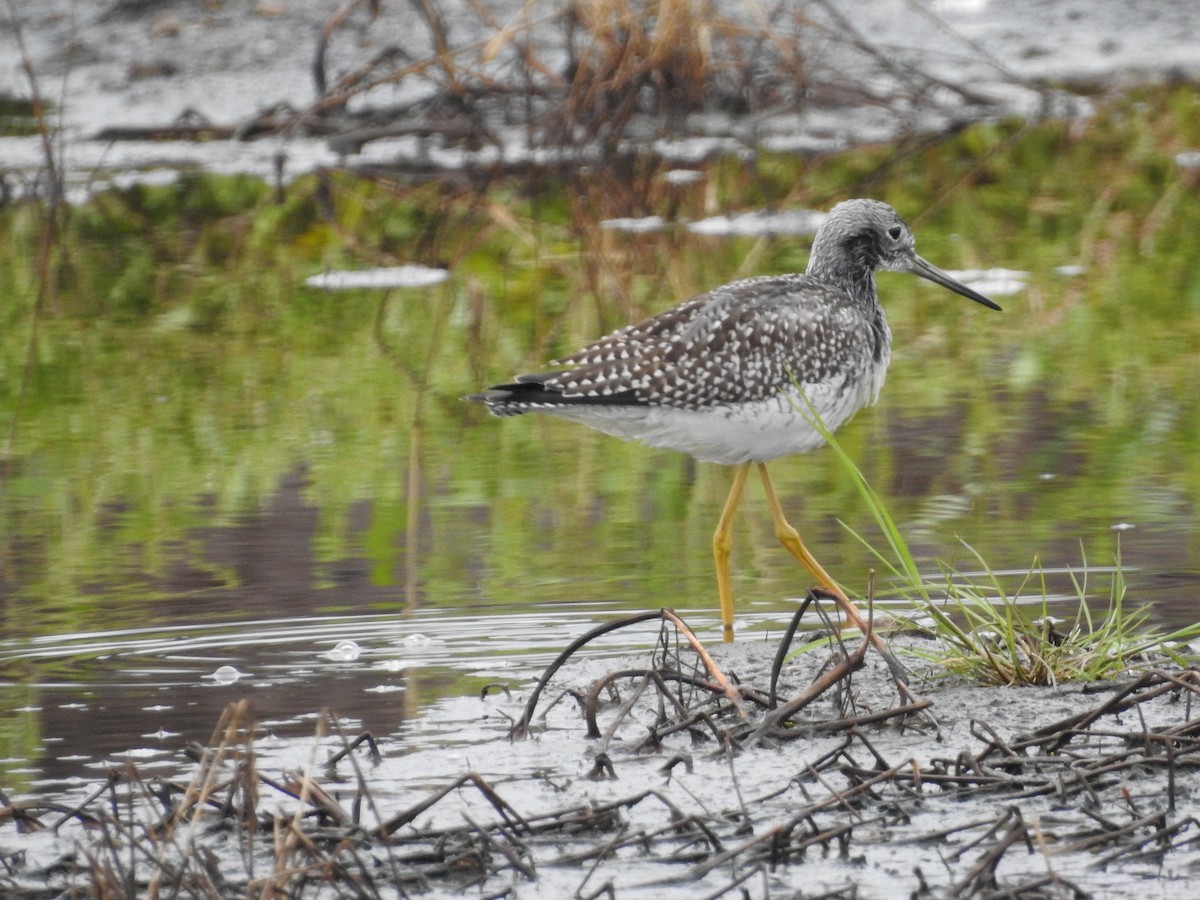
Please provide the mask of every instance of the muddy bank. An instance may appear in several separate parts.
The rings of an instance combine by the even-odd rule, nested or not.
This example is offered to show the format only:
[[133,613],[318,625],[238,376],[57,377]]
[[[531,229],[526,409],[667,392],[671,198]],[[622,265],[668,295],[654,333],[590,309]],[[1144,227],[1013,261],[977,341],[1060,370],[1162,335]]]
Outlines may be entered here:
[[[669,626],[653,652],[625,659],[570,663],[545,684],[523,738],[510,735],[529,705],[532,687],[493,689],[429,712],[427,725],[473,708],[478,727],[409,753],[344,732],[337,719],[322,715],[309,746],[281,745],[254,727],[251,709],[232,705],[206,748],[195,748],[191,778],[156,778],[131,763],[74,808],[41,800],[8,807],[9,820],[41,836],[25,839],[19,864],[5,884],[15,895],[46,896],[70,886],[173,884],[186,889],[242,892],[272,887],[304,893],[333,885],[368,896],[452,896],[464,889],[526,897],[781,895],[856,896],[1180,896],[1198,862],[1194,805],[1200,777],[1194,702],[1200,698],[1200,672],[1151,670],[1111,684],[1082,688],[980,688],[915,678],[904,697],[879,657],[854,646],[813,650],[782,666],[774,710],[770,696],[777,646],[769,642],[714,647],[707,663]],[[102,848],[113,841],[141,847],[130,863]]]
[[[605,30],[578,37],[581,27],[556,4],[385,3],[371,16],[368,5],[305,0],[197,4],[181,2],[81,4],[71,0],[19,6],[19,34],[8,21],[0,93],[30,95],[21,57],[26,54],[65,138],[65,170],[88,174],[189,166],[288,177],[330,165],[457,167],[540,158],[564,133],[555,117],[565,104],[598,102],[597,98],[572,96],[565,86]],[[682,160],[765,147],[805,152],[825,151],[913,132],[940,131],[993,115],[1079,114],[1088,105],[1064,84],[1092,91],[1123,81],[1192,76],[1199,72],[1188,10],[1170,3],[1050,5],[947,2],[927,6],[898,2],[858,6],[826,0],[774,9],[768,21],[750,20],[743,4],[713,3],[712,57],[698,60],[720,84],[710,97],[693,98],[667,90],[618,136],[637,145],[666,140],[659,150]],[[11,168],[36,170],[42,151],[35,139],[5,139]],[[743,27],[759,29],[753,42],[718,39]],[[568,117],[567,131],[590,138],[588,121]],[[660,90],[664,71],[648,71],[645,90]],[[592,144],[572,147],[587,161]]]

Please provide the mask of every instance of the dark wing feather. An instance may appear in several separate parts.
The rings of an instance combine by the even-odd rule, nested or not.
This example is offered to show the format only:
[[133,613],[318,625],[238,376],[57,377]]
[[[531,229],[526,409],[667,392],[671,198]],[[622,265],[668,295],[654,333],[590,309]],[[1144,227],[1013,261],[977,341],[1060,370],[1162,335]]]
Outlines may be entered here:
[[638,405],[642,402],[632,390],[617,392],[600,397],[593,396],[567,395],[552,387],[547,387],[547,382],[564,373],[560,372],[543,373],[518,375],[513,383],[497,385],[482,393],[470,395],[465,399],[484,402],[493,413],[499,416],[517,415],[534,408],[543,408],[549,405],[559,406],[568,405]]

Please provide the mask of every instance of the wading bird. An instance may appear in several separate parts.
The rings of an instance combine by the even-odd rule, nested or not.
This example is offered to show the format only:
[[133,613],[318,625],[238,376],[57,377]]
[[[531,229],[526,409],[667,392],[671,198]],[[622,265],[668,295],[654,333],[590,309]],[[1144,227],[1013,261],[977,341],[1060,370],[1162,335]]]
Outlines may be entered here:
[[862,615],[810,553],[784,515],[764,464],[773,458],[813,450],[825,441],[812,416],[816,414],[831,433],[878,397],[890,359],[891,333],[877,296],[874,274],[879,269],[910,272],[995,310],[1001,307],[917,255],[912,232],[893,208],[877,200],[857,199],[836,204],[817,231],[805,273],[742,279],[694,297],[658,315],[612,333],[556,363],[553,371],[523,375],[467,399],[482,401],[493,414],[504,417],[536,411],[568,419],[618,437],[687,453],[699,460],[735,466],[733,483],[712,539],[725,641],[733,638],[733,602],[729,565],[732,523],[752,464],[757,464],[780,543],[799,560],[856,626],[868,630]]

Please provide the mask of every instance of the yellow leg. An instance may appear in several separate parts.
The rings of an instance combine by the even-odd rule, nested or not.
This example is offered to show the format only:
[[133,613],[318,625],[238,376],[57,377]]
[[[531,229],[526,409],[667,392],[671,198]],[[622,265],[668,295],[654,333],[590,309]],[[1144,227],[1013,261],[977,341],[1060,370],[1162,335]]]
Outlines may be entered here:
[[842,611],[854,625],[867,632],[868,625],[860,610],[848,598],[841,589],[815,559],[804,545],[796,529],[787,521],[769,478],[765,464],[759,462],[758,467],[772,515],[778,540],[792,555],[798,559],[817,581],[818,585],[833,595]]
[[724,641],[730,643],[733,639],[733,599],[729,566],[729,561],[732,545],[731,532],[735,513],[743,495],[751,463],[743,463],[736,468],[732,485],[713,537],[713,551],[717,576]]
[[914,697],[907,687],[908,677],[906,670],[891,651],[883,637],[872,628],[856,605],[851,601],[806,548],[796,530],[786,519],[772,485],[765,464],[759,462],[758,467],[772,515],[777,537],[783,546],[804,565],[821,587],[834,597],[840,609],[852,623],[870,637],[871,642],[887,663],[902,696],[911,701]]

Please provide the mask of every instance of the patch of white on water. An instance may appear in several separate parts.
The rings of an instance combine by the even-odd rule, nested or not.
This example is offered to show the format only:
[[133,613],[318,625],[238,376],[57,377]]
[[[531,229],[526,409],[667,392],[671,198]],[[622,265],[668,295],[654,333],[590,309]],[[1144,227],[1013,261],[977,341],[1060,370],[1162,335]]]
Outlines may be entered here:
[[160,748],[141,747],[143,748],[132,748],[125,751],[122,755],[132,760],[145,760],[159,757],[164,753]]
[[1008,296],[1018,293],[1026,288],[1028,280],[1031,276],[1029,272],[1002,268],[991,268],[989,269],[974,269],[951,271],[948,274],[970,287],[989,296]]
[[694,183],[704,178],[704,172],[694,169],[679,168],[672,169],[663,174],[662,178],[668,184],[674,186],[682,186]]
[[658,215],[642,217],[624,217],[601,220],[600,224],[602,228],[634,234],[652,233],[663,230],[666,226],[665,220]]
[[1182,151],[1175,155],[1174,160],[1178,167],[1188,170],[1200,169],[1200,150],[1190,149],[1185,151]]
[[[65,180],[65,200],[74,205],[81,205],[97,193],[109,187],[124,189],[136,184],[159,185],[174,183],[181,171],[199,171],[220,174],[244,174],[258,177],[270,183],[286,182],[317,169],[336,166],[342,158],[323,141],[314,139],[209,142],[129,140],[116,143],[77,139],[63,140],[57,161]],[[38,172],[44,167],[44,147],[39,137],[0,137],[0,153],[8,170]]]
[[142,737],[161,741],[182,736],[180,732],[169,731],[165,729],[161,728],[158,731],[142,735]]
[[379,685],[363,689],[367,693],[397,693],[407,691],[406,685]]
[[[697,164],[716,157],[750,153],[744,140],[737,137],[723,136],[694,136],[683,138],[659,139],[650,143],[652,153],[669,162],[682,165]],[[726,130],[733,128],[732,120],[722,117]],[[697,124],[694,116],[690,123],[693,127]],[[629,149],[637,149],[631,145]]]
[[305,282],[308,286],[329,290],[403,288],[425,287],[445,281],[449,276],[448,270],[413,264],[392,267],[386,267],[363,270],[345,270],[331,271],[308,277]]
[[777,211],[759,210],[738,214],[714,216],[691,223],[687,226],[691,232],[712,236],[749,237],[770,236],[813,235],[827,216],[823,212],[801,209],[790,209]]
[[989,4],[989,0],[932,0],[930,6],[933,11],[942,14],[976,14],[985,10]]

